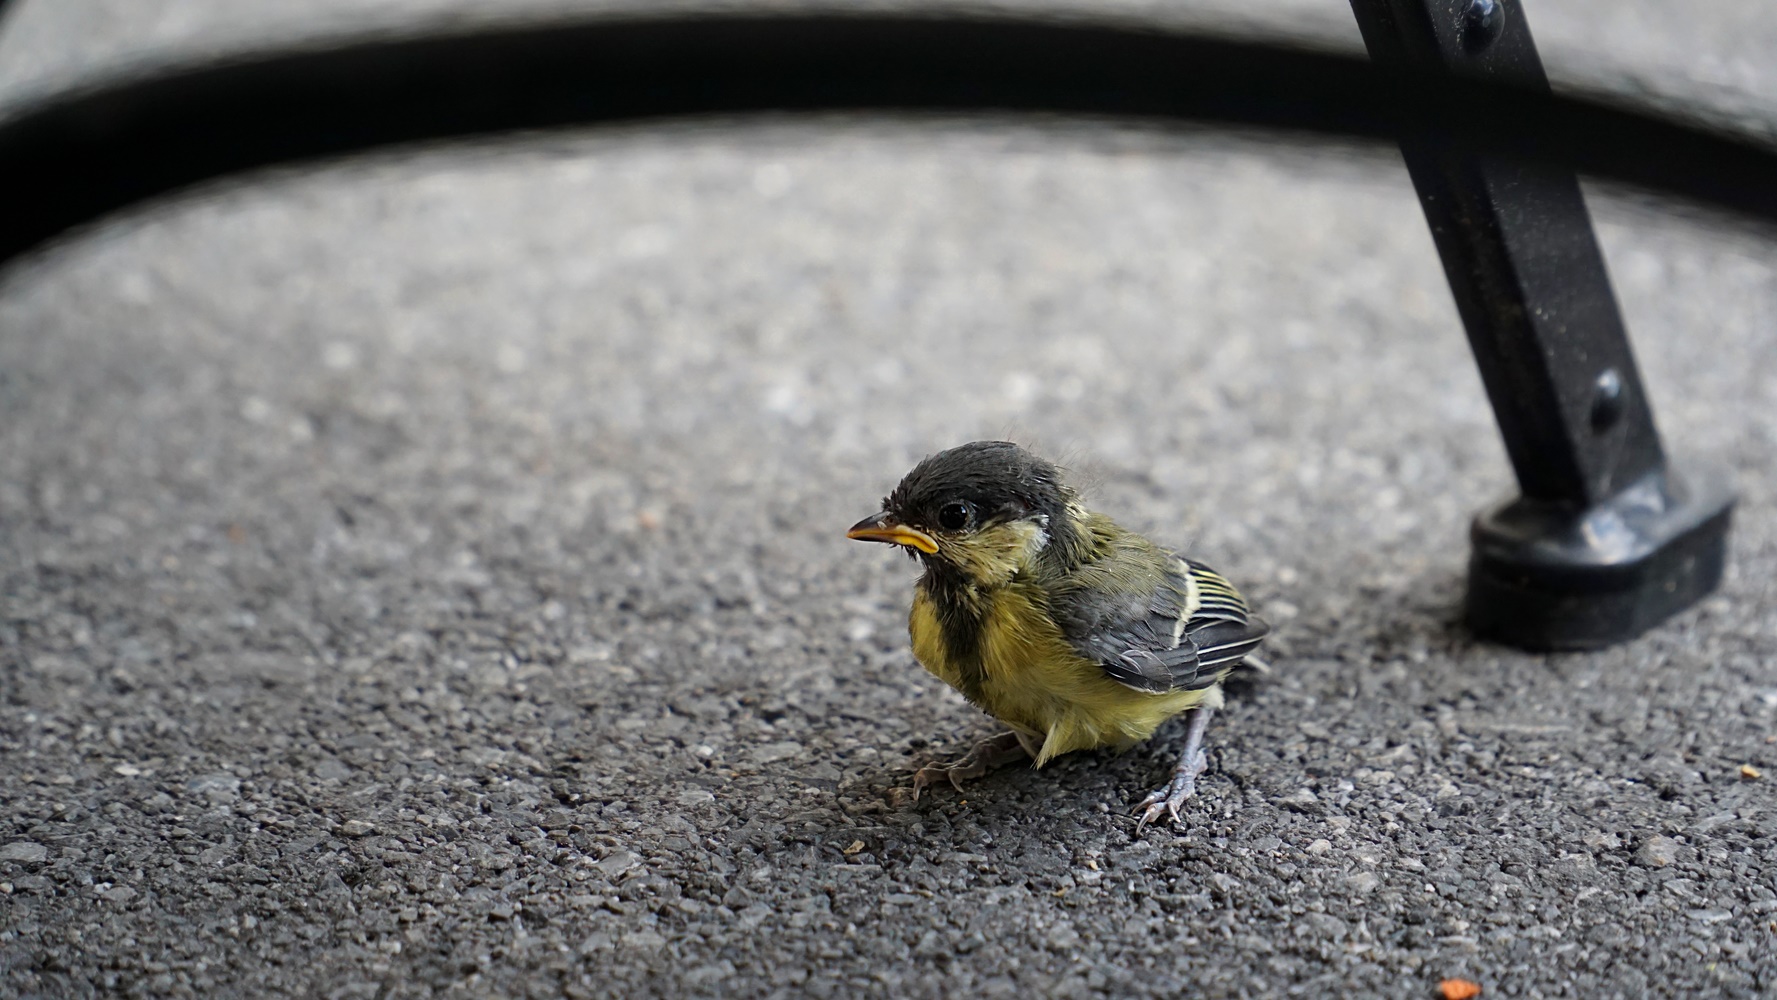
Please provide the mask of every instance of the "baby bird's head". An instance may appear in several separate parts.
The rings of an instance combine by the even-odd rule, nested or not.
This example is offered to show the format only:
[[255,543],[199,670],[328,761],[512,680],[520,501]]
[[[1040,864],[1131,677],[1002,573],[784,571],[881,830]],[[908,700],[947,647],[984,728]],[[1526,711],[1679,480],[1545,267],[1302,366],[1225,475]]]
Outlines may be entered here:
[[939,575],[954,575],[978,586],[996,586],[1035,562],[1044,552],[1072,549],[1075,531],[1072,490],[1061,482],[1058,468],[1009,441],[979,441],[950,449],[921,461],[883,501],[883,510],[851,527],[848,538],[901,545]]

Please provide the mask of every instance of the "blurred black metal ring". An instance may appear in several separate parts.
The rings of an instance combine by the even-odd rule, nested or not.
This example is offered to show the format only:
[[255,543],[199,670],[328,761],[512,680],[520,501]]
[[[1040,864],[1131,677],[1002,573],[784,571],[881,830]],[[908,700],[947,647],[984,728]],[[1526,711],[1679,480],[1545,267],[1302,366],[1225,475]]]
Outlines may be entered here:
[[577,20],[369,42],[172,71],[48,99],[0,124],[0,263],[121,207],[233,172],[401,144],[514,131],[676,116],[814,110],[988,111],[1239,124],[1385,140],[1430,129],[1476,150],[1537,159],[1777,222],[1777,152],[1758,141],[1640,109],[1486,83],[1382,73],[1361,57],[1203,35],[1027,17],[858,16],[835,14]]

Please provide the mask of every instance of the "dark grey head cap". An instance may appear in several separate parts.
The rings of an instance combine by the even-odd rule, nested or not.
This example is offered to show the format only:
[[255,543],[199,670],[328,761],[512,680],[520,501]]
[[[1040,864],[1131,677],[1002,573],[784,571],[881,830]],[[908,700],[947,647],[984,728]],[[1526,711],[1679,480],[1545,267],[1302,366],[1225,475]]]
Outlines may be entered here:
[[961,502],[969,506],[973,526],[1044,515],[1057,527],[1065,522],[1064,513],[1067,493],[1056,466],[1009,441],[978,441],[955,447],[926,458],[911,470],[884,502],[884,508],[908,524],[929,528],[939,527],[940,512],[949,504]]

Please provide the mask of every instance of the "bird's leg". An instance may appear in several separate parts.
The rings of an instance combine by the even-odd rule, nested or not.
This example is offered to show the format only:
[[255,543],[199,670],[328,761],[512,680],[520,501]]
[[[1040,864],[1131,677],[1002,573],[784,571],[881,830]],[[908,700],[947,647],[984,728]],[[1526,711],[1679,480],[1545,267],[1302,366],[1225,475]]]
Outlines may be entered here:
[[964,782],[1027,757],[1028,753],[1018,732],[1007,732],[979,743],[962,759],[950,764],[929,764],[922,767],[915,773],[913,781],[913,797],[916,802],[923,789],[941,779],[946,779],[960,791]]
[[1188,711],[1186,743],[1173,777],[1167,785],[1151,793],[1135,808],[1142,813],[1138,826],[1138,832],[1164,814],[1169,814],[1175,825],[1180,821],[1179,810],[1185,801],[1195,794],[1196,778],[1203,773],[1207,766],[1206,756],[1202,748],[1203,736],[1214,713],[1213,709],[1201,706]]

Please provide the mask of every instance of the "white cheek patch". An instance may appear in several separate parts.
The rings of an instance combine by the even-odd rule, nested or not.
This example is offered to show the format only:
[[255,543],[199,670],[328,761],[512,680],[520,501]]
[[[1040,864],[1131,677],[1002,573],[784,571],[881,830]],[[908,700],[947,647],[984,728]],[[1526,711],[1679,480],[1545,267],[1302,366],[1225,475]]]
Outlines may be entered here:
[[1051,539],[1048,531],[1046,517],[1037,519],[1013,522],[1005,527],[1014,540],[1013,561],[1019,565],[1026,565],[1033,561],[1048,545]]
[[1038,555],[1047,547],[1051,539],[1044,520],[1024,520],[1007,523],[987,529],[977,539],[968,557],[975,567],[977,580],[985,584],[992,585],[1000,583],[1034,563]]

